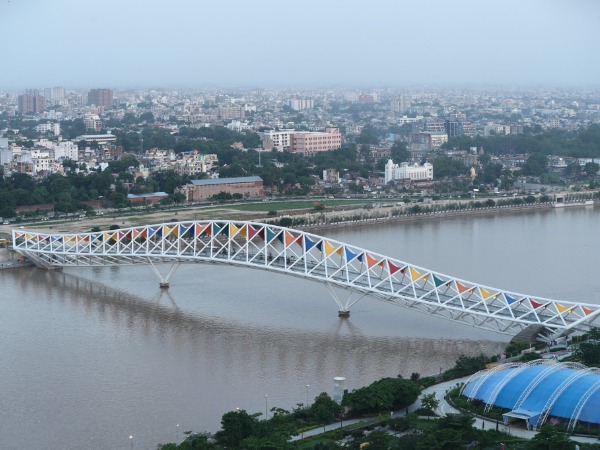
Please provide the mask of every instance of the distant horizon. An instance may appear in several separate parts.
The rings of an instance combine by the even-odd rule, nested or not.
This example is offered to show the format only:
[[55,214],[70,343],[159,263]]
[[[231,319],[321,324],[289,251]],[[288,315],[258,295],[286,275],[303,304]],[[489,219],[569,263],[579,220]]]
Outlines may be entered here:
[[43,86],[112,86],[116,88],[147,89],[152,86],[172,86],[181,89],[198,89],[203,86],[342,86],[371,87],[494,85],[595,86],[600,82],[600,60],[594,56],[600,37],[600,2],[595,0],[487,0],[429,0],[425,2],[398,0],[327,2],[312,0],[282,6],[278,0],[211,2],[146,0],[143,4],[114,0],[92,3],[73,0],[8,0],[0,3],[4,40],[0,84],[4,89],[21,90]]
[[68,91],[88,91],[92,89],[110,89],[117,92],[126,91],[171,90],[201,91],[206,90],[229,90],[233,89],[248,90],[258,89],[277,90],[292,90],[296,89],[305,90],[353,90],[366,92],[370,90],[441,90],[464,89],[508,91],[539,90],[547,89],[560,90],[583,90],[587,89],[594,90],[600,90],[600,81],[596,83],[580,84],[558,83],[554,84],[548,83],[525,83],[521,84],[513,83],[502,84],[496,83],[463,83],[445,84],[441,83],[392,85],[362,84],[330,84],[326,83],[304,84],[263,84],[265,85],[242,83],[206,83],[202,85],[171,85],[167,84],[159,85],[133,86],[102,84],[97,84],[86,86],[72,86],[65,84],[49,84],[38,86],[31,86],[7,88],[0,85],[0,92],[16,94],[26,93],[27,90],[41,90],[49,88],[61,87]]

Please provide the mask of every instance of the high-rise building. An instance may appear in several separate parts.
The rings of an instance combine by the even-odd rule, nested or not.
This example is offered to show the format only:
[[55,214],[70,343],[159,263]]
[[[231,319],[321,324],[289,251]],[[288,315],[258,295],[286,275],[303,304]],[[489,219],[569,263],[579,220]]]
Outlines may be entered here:
[[10,146],[9,145],[8,138],[1,138],[0,136],[0,166],[2,166],[6,164],[10,164],[12,160],[12,151]]
[[32,113],[39,113],[46,109],[46,102],[44,97],[35,93],[34,95],[27,93],[18,96],[18,109],[19,113],[23,114]]
[[55,103],[63,99],[65,95],[65,89],[62,87],[54,87],[52,88],[45,88],[44,91],[44,97],[45,97],[47,101]]
[[392,111],[394,112],[398,112],[402,114],[406,112],[410,106],[410,103],[407,98],[403,95],[400,96],[392,100]]
[[88,92],[88,105],[94,105],[99,107],[110,108],[113,102],[113,91],[110,89],[93,89]]

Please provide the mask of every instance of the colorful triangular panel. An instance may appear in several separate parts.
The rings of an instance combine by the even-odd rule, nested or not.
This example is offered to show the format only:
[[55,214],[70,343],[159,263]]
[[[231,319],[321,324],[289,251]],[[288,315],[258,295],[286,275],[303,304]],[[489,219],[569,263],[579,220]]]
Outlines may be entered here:
[[491,297],[492,297],[493,295],[495,300],[495,296],[493,294],[486,290],[482,288],[480,288],[480,291],[483,298],[484,299],[486,300]]
[[434,275],[433,276],[434,282],[436,287],[440,287],[447,283],[449,281],[445,281]]
[[336,251],[336,248],[328,242],[327,241],[323,241],[325,242],[325,252],[326,256],[329,256]]
[[305,243],[305,247],[306,251],[308,251],[313,248],[316,244],[316,243],[306,236],[304,237]]
[[542,303],[539,303],[534,301],[530,299],[529,299],[531,304],[534,310],[535,309],[536,309],[542,306]]
[[411,267],[410,269],[410,273],[412,281],[415,281],[422,277],[422,274],[416,270]]
[[596,311],[597,310],[585,307],[582,306],[582,308],[583,312],[587,315],[589,315]]
[[456,284],[458,292],[462,294],[463,293],[467,291],[472,291],[473,288],[469,288],[461,283],[457,281],[456,280]]
[[285,243],[286,247],[288,247],[294,243],[295,239],[295,238],[292,234],[287,231],[284,232],[285,236]]

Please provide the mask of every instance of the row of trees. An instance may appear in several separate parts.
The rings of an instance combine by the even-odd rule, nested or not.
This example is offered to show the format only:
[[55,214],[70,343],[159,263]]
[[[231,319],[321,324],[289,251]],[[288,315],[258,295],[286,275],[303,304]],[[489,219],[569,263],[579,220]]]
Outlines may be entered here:
[[552,129],[536,134],[530,134],[486,136],[478,136],[474,137],[462,136],[451,137],[444,146],[449,149],[456,148],[466,149],[472,147],[483,147],[486,153],[497,155],[521,153],[551,155],[584,158],[595,158],[600,157],[600,124],[593,124],[588,127],[573,131],[569,131],[557,129]]

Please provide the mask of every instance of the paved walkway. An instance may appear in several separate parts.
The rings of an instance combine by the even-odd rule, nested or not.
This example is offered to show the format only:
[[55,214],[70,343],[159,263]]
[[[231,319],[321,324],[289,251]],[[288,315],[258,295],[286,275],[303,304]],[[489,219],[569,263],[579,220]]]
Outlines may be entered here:
[[[439,383],[423,390],[416,402],[405,410],[391,412],[391,417],[397,417],[404,416],[415,411],[421,407],[421,400],[424,395],[434,393],[439,402],[439,406],[435,411],[438,416],[444,416],[448,414],[460,414],[460,411],[455,408],[445,400],[446,393],[451,390],[459,384],[467,381],[469,377],[464,377],[446,382]],[[331,424],[306,431],[302,434],[292,437],[290,441],[294,441],[309,437],[315,436],[360,422],[366,422],[375,421],[379,416],[370,417],[345,421]],[[521,427],[517,427],[505,426],[502,422],[498,424],[499,430],[517,437],[530,439],[538,433]],[[494,421],[477,417],[474,426],[485,429],[496,429],[496,421]],[[571,440],[583,443],[598,443],[598,439],[594,437],[570,436]]]

